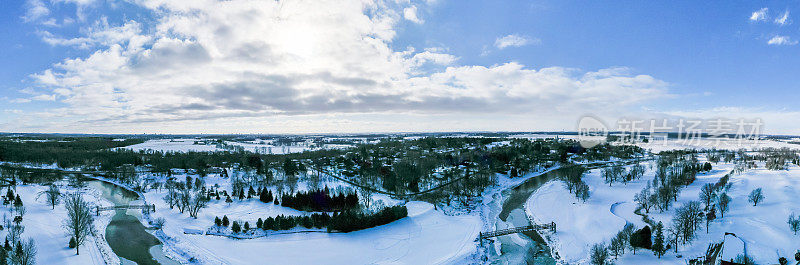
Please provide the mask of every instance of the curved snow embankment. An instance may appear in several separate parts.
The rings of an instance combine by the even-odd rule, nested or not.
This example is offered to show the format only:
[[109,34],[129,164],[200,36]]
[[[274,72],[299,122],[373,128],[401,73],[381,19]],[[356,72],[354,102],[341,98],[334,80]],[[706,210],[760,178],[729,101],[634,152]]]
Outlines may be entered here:
[[627,223],[632,223],[636,228],[640,228],[649,225],[643,221],[641,216],[635,214],[636,206],[634,203],[626,201],[616,202],[617,203],[612,204],[609,211],[614,215],[623,220]]
[[626,220],[615,215],[609,209],[609,204],[601,194],[596,194],[585,202],[578,200],[567,190],[563,186],[561,182],[552,181],[539,188],[528,200],[525,205],[527,211],[536,223],[546,223],[555,222],[557,226],[557,232],[550,239],[550,247],[565,262],[572,264],[582,264],[588,262],[588,254],[592,244],[607,241],[609,235],[613,235],[625,225]]

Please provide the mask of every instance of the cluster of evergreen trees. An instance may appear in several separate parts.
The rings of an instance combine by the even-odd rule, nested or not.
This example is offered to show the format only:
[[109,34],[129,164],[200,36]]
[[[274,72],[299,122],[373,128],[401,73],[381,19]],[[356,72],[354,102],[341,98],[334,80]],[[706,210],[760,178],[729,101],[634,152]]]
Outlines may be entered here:
[[328,226],[328,231],[334,231],[347,232],[359,230],[386,224],[405,217],[408,215],[407,208],[404,206],[392,206],[383,209],[375,213],[370,214],[354,211],[345,211],[339,214],[333,215]]
[[273,202],[274,198],[274,197],[271,191],[267,189],[262,189],[259,194],[259,200],[265,203],[269,203]]
[[[325,228],[330,232],[336,231],[343,232],[348,232],[360,230],[390,223],[407,216],[407,208],[404,206],[391,206],[374,213],[363,213],[359,211],[352,210],[341,212],[334,212],[332,216],[327,213],[315,213],[308,216],[287,216],[281,215],[274,217],[268,217],[264,219],[259,218],[256,222],[255,228],[274,231],[287,230],[291,229],[297,226],[301,226],[305,228]],[[237,221],[230,222],[227,216],[223,216],[223,218],[215,217],[214,225],[218,227],[227,227],[231,224],[231,228],[234,233],[245,232],[252,228],[249,222],[244,222],[244,227]]]
[[23,206],[22,200],[18,194],[17,193],[15,197],[15,193],[10,186],[7,191],[5,196],[3,196],[3,204],[5,205],[12,204],[16,207],[20,207]]
[[330,190],[326,186],[324,189],[305,191],[301,191],[294,194],[285,194],[281,196],[281,204],[282,206],[304,211],[320,212],[341,211],[352,209],[359,206],[358,205],[359,200],[356,192],[344,193],[333,195],[330,194]]
[[326,213],[315,213],[309,216],[285,216],[281,215],[274,217],[269,217],[263,220],[259,218],[257,222],[257,227],[266,230],[271,230],[275,231],[282,230],[289,230],[299,225],[305,228],[325,228],[330,224],[331,216]]

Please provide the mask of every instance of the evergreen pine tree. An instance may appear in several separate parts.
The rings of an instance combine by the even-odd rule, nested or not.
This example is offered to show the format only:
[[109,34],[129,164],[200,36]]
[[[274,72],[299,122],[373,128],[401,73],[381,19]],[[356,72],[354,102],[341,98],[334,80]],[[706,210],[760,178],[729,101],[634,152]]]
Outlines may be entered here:
[[219,217],[215,217],[215,218],[214,222],[215,226],[220,226],[222,225],[222,221]]
[[23,203],[19,195],[17,194],[15,199],[14,204],[15,207],[19,207],[23,206]]
[[12,248],[9,242],[8,238],[6,238],[5,241],[3,248],[7,251],[11,251],[12,249]]
[[232,228],[233,233],[239,233],[241,230],[241,228],[238,222],[236,221],[235,220],[232,224],[231,228]]
[[267,196],[268,195],[266,191],[268,190],[264,189],[259,194],[259,199],[260,201],[265,203],[269,202]]
[[229,225],[229,220],[226,215],[224,217],[223,215],[222,224],[225,228],[226,227]]
[[244,225],[244,231],[247,232],[250,228],[249,222],[245,222]]
[[660,222],[656,225],[655,229],[656,231],[652,246],[652,249],[655,255],[660,259],[660,258],[666,251],[664,244],[663,224],[664,223]]
[[256,227],[258,228],[262,228],[263,224],[263,220],[260,218],[259,218],[256,223]]

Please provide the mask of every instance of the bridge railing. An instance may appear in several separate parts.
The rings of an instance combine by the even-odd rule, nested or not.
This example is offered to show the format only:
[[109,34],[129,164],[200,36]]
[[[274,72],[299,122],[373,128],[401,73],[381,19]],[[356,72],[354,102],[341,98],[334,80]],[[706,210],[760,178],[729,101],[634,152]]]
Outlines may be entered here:
[[107,206],[103,207],[99,206],[96,206],[96,215],[100,216],[99,215],[101,211],[115,210],[126,209],[141,209],[149,211],[155,212],[155,205],[153,204],[145,204],[143,205],[123,205]]
[[554,222],[549,223],[551,224],[531,225],[522,227],[518,227],[505,229],[493,231],[485,233],[479,233],[479,240],[487,239],[493,237],[501,236],[516,233],[538,230],[544,230],[546,229],[556,233],[556,226]]

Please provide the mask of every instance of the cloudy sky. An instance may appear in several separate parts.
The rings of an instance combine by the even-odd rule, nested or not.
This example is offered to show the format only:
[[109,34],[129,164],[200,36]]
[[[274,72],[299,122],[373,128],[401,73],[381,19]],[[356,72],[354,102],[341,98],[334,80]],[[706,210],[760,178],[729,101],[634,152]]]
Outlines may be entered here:
[[298,133],[418,131],[491,131],[574,130],[581,116],[590,115],[611,121],[621,117],[763,118],[769,133],[800,134],[800,4],[795,1],[587,1],[553,0],[537,1],[407,0],[371,1],[167,0],[3,0],[0,7],[0,132],[142,133]]

